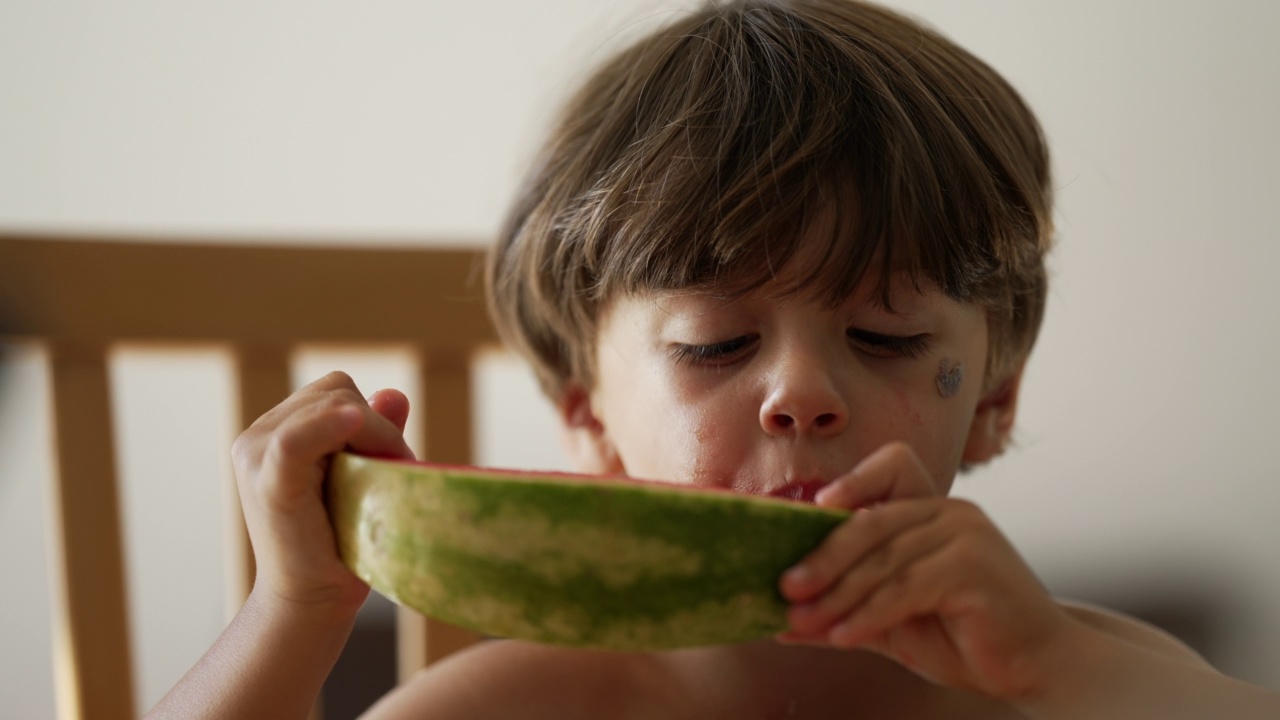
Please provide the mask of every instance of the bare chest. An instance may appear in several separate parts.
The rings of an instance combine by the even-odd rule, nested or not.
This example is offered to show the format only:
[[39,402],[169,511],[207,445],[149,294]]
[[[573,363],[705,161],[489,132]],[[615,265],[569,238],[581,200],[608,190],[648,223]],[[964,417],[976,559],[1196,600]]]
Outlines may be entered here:
[[649,717],[692,718],[740,718],[744,720],[818,720],[858,718],[864,720],[910,718],[924,720],[931,718],[951,720],[1025,720],[1023,716],[1007,706],[982,698],[939,691],[928,692],[913,696],[885,695],[863,688],[840,692],[835,689],[821,692],[795,693],[788,697],[728,697],[718,694],[691,698],[680,707],[651,707],[650,711],[661,711],[652,715],[647,711],[639,715]]
[[936,686],[895,665],[885,665],[878,661],[828,665],[815,672],[812,664],[780,665],[724,662],[719,658],[713,663],[684,662],[662,679],[665,685],[636,698],[635,713],[624,713],[628,717],[701,718],[732,718],[746,720],[816,720],[857,718],[864,720],[910,718],[914,719],[943,718],[950,720],[1020,720],[1024,717],[1008,706],[984,697]]

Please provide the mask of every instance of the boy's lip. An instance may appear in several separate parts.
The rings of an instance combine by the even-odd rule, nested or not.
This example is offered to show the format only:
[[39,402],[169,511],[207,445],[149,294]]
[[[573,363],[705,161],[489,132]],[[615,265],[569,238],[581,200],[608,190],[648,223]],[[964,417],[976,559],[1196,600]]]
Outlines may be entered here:
[[827,480],[815,479],[792,481],[769,492],[768,496],[795,500],[810,503],[815,502],[816,495],[821,489],[831,482]]

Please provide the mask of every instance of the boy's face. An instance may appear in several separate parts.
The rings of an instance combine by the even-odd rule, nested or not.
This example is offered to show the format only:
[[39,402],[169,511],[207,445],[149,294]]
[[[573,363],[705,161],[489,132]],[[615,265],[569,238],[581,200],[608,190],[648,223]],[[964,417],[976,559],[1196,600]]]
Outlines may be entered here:
[[871,300],[871,283],[836,310],[798,299],[781,301],[769,298],[769,287],[729,303],[690,291],[620,297],[610,304],[599,323],[595,388],[580,396],[580,408],[564,407],[569,433],[584,436],[569,444],[585,470],[810,499],[821,485],[852,469],[863,458],[889,441],[906,441],[919,455],[942,492],[947,492],[961,461],[981,462],[994,454],[1011,424],[1013,392],[1003,416],[993,418],[982,395],[988,335],[982,308],[956,302],[931,287],[921,294],[905,281],[894,286],[892,314]]

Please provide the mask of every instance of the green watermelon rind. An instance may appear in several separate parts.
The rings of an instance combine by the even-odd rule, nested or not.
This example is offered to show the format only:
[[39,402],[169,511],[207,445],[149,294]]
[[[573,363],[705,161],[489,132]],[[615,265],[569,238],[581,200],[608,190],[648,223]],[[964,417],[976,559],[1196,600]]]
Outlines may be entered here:
[[742,642],[772,635],[786,628],[786,604],[776,588],[781,574],[807,554],[848,516],[848,512],[777,499],[668,485],[549,474],[518,473],[380,460],[342,453],[333,458],[326,493],[341,557],[354,573],[390,599],[438,619],[488,635],[560,645],[634,651],[659,650]]

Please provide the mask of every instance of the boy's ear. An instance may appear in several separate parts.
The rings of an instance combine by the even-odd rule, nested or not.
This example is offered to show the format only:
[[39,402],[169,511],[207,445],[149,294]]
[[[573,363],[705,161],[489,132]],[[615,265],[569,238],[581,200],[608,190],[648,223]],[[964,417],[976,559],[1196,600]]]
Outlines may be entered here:
[[580,386],[573,384],[567,387],[558,404],[563,444],[570,460],[579,473],[610,475],[625,474],[625,470],[603,424],[596,415],[592,406],[590,393]]
[[962,459],[966,465],[975,465],[989,461],[1002,453],[1010,439],[1015,420],[1021,380],[1025,364],[1020,364],[1012,374],[989,391],[980,399],[971,423]]

